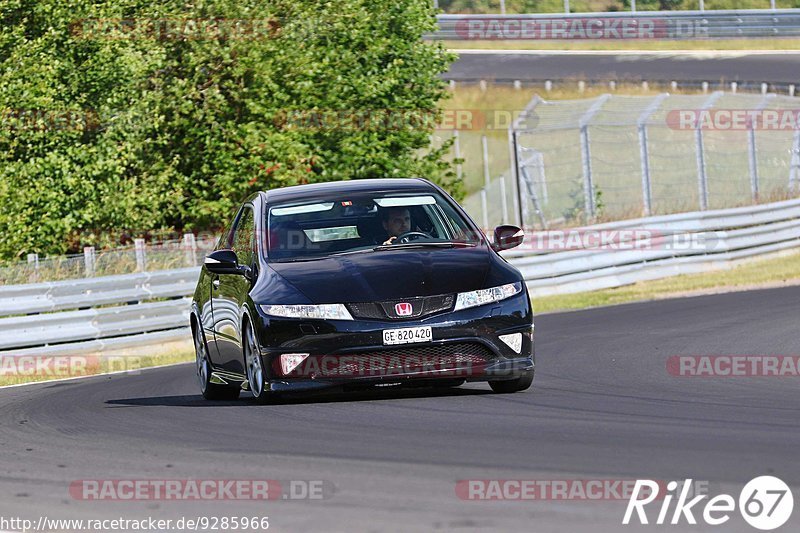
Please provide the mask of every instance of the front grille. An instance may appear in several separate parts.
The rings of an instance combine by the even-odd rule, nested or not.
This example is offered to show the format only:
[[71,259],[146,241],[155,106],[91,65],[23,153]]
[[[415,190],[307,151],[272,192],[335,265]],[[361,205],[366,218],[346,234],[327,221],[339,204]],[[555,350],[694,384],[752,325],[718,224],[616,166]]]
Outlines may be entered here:
[[355,303],[353,304],[346,304],[346,305],[354,318],[365,319],[385,319],[387,318],[381,307],[376,303]]
[[[437,313],[451,310],[454,304],[455,299],[454,295],[439,295],[435,296],[400,299],[374,303],[370,302],[346,304],[354,318],[378,320],[402,320],[422,318]],[[409,304],[411,308],[411,313],[407,315],[400,315],[395,307],[399,304]]]
[[487,362],[494,357],[494,353],[481,343],[454,343],[441,345],[390,349],[339,355],[311,356],[288,375],[295,377],[389,377],[407,374],[425,374],[439,376],[443,375],[465,377],[481,373]]

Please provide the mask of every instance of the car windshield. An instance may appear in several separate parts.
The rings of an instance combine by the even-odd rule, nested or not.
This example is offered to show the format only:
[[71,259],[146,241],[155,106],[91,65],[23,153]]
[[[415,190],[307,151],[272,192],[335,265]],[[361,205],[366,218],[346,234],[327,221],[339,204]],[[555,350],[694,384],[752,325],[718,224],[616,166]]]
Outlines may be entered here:
[[350,253],[368,253],[402,249],[470,247],[480,243],[480,236],[454,207],[438,193],[425,192],[405,195],[391,194],[344,195],[334,200],[298,202],[274,205],[268,209],[268,255],[271,261],[287,261],[310,260]]

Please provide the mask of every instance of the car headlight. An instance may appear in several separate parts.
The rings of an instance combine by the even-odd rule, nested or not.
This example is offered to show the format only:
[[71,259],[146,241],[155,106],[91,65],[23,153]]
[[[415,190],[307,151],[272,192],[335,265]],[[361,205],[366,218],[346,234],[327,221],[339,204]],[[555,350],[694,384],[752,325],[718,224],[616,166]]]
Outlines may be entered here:
[[454,311],[483,305],[503,300],[518,294],[522,289],[522,284],[518,282],[496,287],[463,293],[458,293]]
[[261,309],[267,314],[272,316],[292,318],[321,319],[338,320],[353,320],[352,316],[343,304],[323,304],[321,305],[260,305]]

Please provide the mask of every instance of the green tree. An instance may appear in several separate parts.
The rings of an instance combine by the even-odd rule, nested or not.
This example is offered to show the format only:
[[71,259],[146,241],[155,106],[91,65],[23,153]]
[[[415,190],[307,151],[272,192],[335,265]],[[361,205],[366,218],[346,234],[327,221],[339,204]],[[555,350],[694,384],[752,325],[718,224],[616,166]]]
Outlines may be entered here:
[[441,150],[428,150],[433,120],[366,127],[342,127],[337,122],[314,128],[285,118],[335,112],[341,117],[357,112],[372,116],[396,115],[405,111],[428,118],[437,115],[437,104],[446,94],[439,76],[454,58],[440,46],[419,39],[435,25],[430,1],[378,2],[371,0],[332,0],[325,2],[282,0],[199,0],[195,2],[140,0],[6,0],[0,9],[0,201],[0,258],[13,258],[29,252],[62,253],[75,248],[79,235],[121,229],[206,229],[224,222],[241,199],[252,191],[312,182],[373,177],[423,176],[441,184],[458,196],[462,190]]

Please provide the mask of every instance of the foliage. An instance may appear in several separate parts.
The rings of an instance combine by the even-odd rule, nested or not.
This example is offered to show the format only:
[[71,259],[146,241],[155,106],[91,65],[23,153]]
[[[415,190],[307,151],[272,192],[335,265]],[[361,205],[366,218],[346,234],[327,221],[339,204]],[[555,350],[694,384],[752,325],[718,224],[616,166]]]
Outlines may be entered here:
[[454,58],[440,46],[419,39],[435,25],[430,1],[378,2],[371,0],[331,0],[324,2],[285,0],[198,0],[190,4],[177,0],[5,0],[0,8],[0,203],[0,258],[20,257],[27,253],[62,253],[74,250],[88,236],[110,231],[179,230],[203,229],[224,224],[240,201],[253,191],[319,181],[396,176],[429,178],[458,195],[461,189],[441,150],[426,150],[434,122],[363,127],[299,123],[285,118],[325,112],[383,114],[410,111],[434,118],[445,91],[439,76]]

